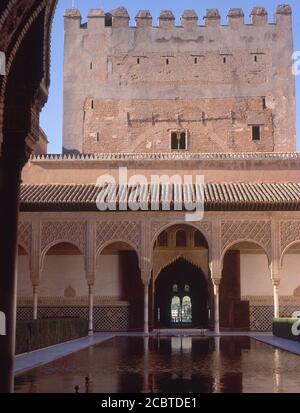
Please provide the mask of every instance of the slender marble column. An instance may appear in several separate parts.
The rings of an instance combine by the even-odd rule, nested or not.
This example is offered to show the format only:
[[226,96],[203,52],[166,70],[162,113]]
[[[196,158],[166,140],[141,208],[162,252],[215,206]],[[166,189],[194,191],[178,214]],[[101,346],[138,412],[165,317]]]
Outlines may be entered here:
[[274,317],[277,318],[278,318],[280,313],[279,298],[279,287],[280,281],[278,280],[273,280],[273,287],[274,305]]
[[213,280],[214,286],[214,332],[217,334],[221,333],[220,332],[219,313],[219,287],[220,283],[221,282]]
[[149,334],[149,282],[145,282],[144,285],[144,334],[147,335]]
[[89,334],[90,336],[93,335],[94,331],[93,320],[94,302],[93,285],[89,285],[89,314],[88,318],[89,326]]
[[38,294],[37,290],[38,286],[37,285],[33,285],[33,319],[36,320],[38,319]]

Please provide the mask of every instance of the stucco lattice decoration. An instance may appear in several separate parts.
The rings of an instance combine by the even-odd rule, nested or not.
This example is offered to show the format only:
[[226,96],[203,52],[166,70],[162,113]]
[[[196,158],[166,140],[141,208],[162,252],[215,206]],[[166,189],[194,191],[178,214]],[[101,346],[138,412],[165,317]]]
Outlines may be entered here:
[[283,252],[288,245],[289,245],[295,241],[299,240],[300,242],[300,221],[282,221],[280,225],[281,250]]
[[30,222],[21,222],[19,223],[18,236],[18,244],[25,248],[28,253],[29,253],[31,249],[32,235],[32,227]]
[[269,258],[271,257],[271,226],[269,221],[243,221],[239,222],[235,221],[230,221],[226,222],[223,222],[221,227],[222,245],[222,252],[230,245],[236,241],[251,241],[260,245],[264,248]]
[[46,248],[51,245],[56,241],[69,242],[75,245],[80,249],[83,254],[85,253],[86,241],[86,222],[74,221],[57,221],[55,222],[46,222],[42,224],[41,239],[42,251],[45,251]]
[[106,244],[110,241],[119,241],[126,242],[133,246],[138,253],[140,253],[141,245],[141,227],[140,223],[132,221],[102,221],[97,223],[96,245],[98,251]]

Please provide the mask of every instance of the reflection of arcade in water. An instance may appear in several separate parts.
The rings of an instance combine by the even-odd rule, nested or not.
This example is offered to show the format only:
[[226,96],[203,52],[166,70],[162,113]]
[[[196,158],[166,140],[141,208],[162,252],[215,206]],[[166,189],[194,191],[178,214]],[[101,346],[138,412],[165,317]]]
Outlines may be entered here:
[[[180,336],[175,337],[161,338],[148,341],[148,351],[145,346],[145,351],[151,354],[151,363],[147,365],[144,374],[144,383],[149,384],[147,389],[144,384],[143,392],[165,393],[163,392],[186,393],[192,392],[201,393],[228,392],[232,390],[234,392],[242,392],[242,374],[239,370],[227,375],[223,365],[222,354],[228,343],[221,346],[220,341],[220,337],[214,338],[196,338]],[[241,354],[241,348],[249,348],[250,344],[248,338],[241,343],[231,344],[229,354],[235,353],[235,357]],[[160,364],[162,354],[166,359],[166,366],[162,372],[157,372],[153,373],[153,368],[156,363]],[[149,356],[144,353],[145,359],[149,360]]]
[[183,336],[165,337],[127,337],[123,336],[108,340],[97,346],[76,353],[36,369],[16,378],[16,392],[35,392],[40,393],[49,392],[53,393],[62,392],[70,393],[79,384],[80,392],[84,392],[85,377],[89,378],[89,391],[96,393],[190,393],[221,393],[260,392],[264,393],[277,392],[300,392],[300,381],[299,377],[300,361],[298,356],[277,349],[246,337],[187,337]]

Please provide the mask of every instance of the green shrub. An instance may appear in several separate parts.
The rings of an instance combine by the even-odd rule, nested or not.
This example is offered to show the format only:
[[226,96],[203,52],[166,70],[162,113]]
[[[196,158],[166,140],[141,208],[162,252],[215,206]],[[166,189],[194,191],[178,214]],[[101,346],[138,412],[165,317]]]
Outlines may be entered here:
[[29,322],[23,322],[17,323],[16,334],[16,354],[24,353],[36,350],[42,348],[83,337],[88,335],[88,321],[83,319],[75,318],[61,318],[59,319],[42,319]]
[[300,335],[297,336],[292,333],[292,326],[293,326],[295,322],[300,321],[299,318],[274,318],[273,321],[273,334],[276,336],[300,342]]

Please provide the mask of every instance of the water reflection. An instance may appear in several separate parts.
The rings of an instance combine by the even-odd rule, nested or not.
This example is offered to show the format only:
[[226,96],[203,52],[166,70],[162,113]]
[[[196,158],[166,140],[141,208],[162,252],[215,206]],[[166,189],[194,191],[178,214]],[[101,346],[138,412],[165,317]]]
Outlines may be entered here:
[[119,337],[61,359],[16,378],[16,391],[33,393],[50,392],[58,392],[73,393],[75,386],[80,386],[80,392],[110,393],[131,392],[157,393],[162,392],[204,393],[249,392],[300,392],[300,378],[298,374],[300,367],[300,357],[278,350],[249,338],[231,337],[202,338],[178,336],[154,338]]

